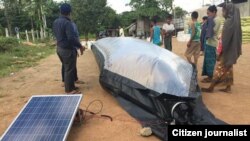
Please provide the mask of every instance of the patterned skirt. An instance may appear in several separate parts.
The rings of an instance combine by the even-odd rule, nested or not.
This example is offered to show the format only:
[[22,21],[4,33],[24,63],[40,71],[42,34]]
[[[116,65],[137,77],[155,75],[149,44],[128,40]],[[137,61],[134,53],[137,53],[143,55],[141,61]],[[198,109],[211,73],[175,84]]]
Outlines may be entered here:
[[233,66],[226,68],[225,68],[223,64],[223,60],[221,58],[220,61],[217,62],[216,65],[214,72],[213,79],[212,81],[217,85],[222,86],[228,86],[233,85]]
[[202,76],[206,76],[213,77],[214,69],[216,62],[216,47],[211,46],[206,44],[204,55],[204,59],[202,72]]

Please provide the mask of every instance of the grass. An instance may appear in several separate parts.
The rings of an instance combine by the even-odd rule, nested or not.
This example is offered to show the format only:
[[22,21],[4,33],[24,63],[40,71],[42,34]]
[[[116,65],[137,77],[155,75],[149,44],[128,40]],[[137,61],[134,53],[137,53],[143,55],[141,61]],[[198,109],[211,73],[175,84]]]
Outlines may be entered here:
[[9,51],[5,52],[0,52],[0,77],[2,77],[13,74],[14,73],[21,69],[28,67],[31,67],[36,65],[38,61],[42,59],[55,52],[54,49],[54,47],[46,46],[34,46],[22,45],[18,47],[15,47]]

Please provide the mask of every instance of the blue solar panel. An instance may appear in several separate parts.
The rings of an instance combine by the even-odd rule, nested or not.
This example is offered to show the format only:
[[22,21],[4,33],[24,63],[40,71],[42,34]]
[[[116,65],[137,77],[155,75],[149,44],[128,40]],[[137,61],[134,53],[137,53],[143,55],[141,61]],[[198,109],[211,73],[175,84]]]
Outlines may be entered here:
[[66,138],[73,122],[76,113],[82,97],[82,95],[59,95],[57,96],[53,95],[48,96],[33,96],[25,106],[3,135],[1,141],[62,141],[66,140]]

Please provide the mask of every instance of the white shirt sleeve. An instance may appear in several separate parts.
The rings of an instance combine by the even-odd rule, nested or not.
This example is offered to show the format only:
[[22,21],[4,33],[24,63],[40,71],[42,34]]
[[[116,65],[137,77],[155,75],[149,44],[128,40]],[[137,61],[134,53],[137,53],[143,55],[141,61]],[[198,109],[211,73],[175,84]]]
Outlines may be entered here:
[[167,25],[169,24],[165,24],[164,23],[163,28],[167,33],[167,31],[171,31],[175,30],[175,29],[173,24]]
[[173,24],[170,24],[171,28],[171,30],[175,30],[175,28]]

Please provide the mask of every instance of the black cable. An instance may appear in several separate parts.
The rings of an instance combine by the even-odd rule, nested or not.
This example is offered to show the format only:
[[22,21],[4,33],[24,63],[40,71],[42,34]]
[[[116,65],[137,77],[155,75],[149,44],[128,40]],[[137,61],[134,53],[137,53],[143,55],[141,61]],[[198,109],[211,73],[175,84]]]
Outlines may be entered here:
[[[87,113],[87,112],[93,114],[94,115],[98,114],[102,111],[103,107],[103,102],[100,100],[94,100],[90,102],[84,111],[83,118],[84,121]],[[101,106],[101,107],[99,111],[95,113],[95,112],[88,111],[89,107],[94,103],[96,102],[99,102]]]

